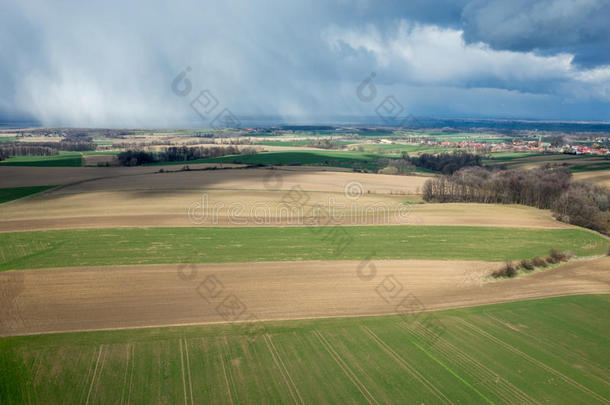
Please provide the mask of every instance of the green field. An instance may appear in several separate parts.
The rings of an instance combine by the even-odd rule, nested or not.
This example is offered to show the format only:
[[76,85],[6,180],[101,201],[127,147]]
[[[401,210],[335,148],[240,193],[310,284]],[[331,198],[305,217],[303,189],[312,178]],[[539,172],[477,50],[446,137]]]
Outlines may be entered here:
[[268,141],[256,142],[255,145],[272,146],[305,146],[310,143],[315,141],[313,140],[279,140],[275,141]]
[[473,141],[481,143],[493,143],[510,142],[515,138],[500,135],[481,133],[444,133],[433,136],[439,140],[454,142]]
[[9,201],[17,199],[49,189],[56,186],[31,186],[29,187],[1,188],[0,189],[0,204]]
[[536,153],[510,152],[508,153],[496,153],[492,154],[487,158],[483,159],[483,164],[489,166],[504,166],[508,169],[534,165],[541,166],[546,163],[559,164],[567,164],[572,172],[577,172],[601,170],[606,170],[610,169],[610,157],[605,156],[575,155],[556,153]]
[[402,134],[410,137],[433,138],[439,141],[461,142],[464,141],[473,141],[481,143],[490,143],[511,142],[516,138],[499,134],[475,132],[456,132],[456,133],[440,131],[418,130],[414,131],[406,131]]
[[573,173],[591,171],[610,170],[610,159],[605,160],[607,161],[603,161],[597,162],[584,164],[582,165],[576,164],[570,167],[570,169]]
[[17,138],[13,136],[0,136],[0,143],[7,143],[14,142]]
[[381,166],[379,159],[388,157],[380,155],[357,152],[333,151],[305,151],[267,152],[245,155],[234,155],[195,160],[186,162],[165,162],[157,164],[177,164],[214,163],[233,163],[255,165],[315,165],[350,168],[358,168],[372,170],[378,170]]
[[411,403],[416,404],[469,403],[608,403],[610,399],[610,295],[591,295],[554,298],[418,314],[319,320],[266,322],[251,326],[234,324],[73,333],[0,338],[0,404],[133,403],[137,404],[168,403],[189,405],[199,403]]
[[379,138],[388,137],[394,137],[400,135],[400,132],[395,130],[391,131],[377,130],[359,130],[361,131],[352,132],[355,134],[359,136],[366,137],[381,137]]
[[412,145],[390,144],[359,144],[355,147],[362,147],[365,152],[374,153],[386,153],[399,155],[403,152],[406,152],[411,155],[418,155],[426,153],[432,154],[441,153],[450,153],[458,149],[453,148],[431,145]]
[[[546,154],[542,153],[518,152],[499,152],[491,154],[487,160],[491,161],[500,162],[507,162],[515,159],[526,158],[533,158],[543,156]],[[546,156],[550,156],[548,153]]]
[[[399,153],[384,154],[353,151],[316,150],[298,151],[265,152],[243,155],[233,155],[187,161],[154,163],[149,165],[180,165],[202,163],[229,163],[255,165],[307,165],[331,167],[336,167],[366,170],[376,172],[386,166],[384,160],[399,157]],[[415,171],[420,172],[435,172],[430,170],[420,168],[416,168]],[[421,149],[432,153],[432,148]],[[451,151],[447,148],[438,148],[446,152]],[[395,145],[385,145],[388,146],[397,146]]]
[[83,155],[117,155],[121,152],[113,151],[81,151],[83,152],[78,152],[81,153]]
[[0,162],[0,166],[31,166],[54,167],[75,167],[82,166],[82,154],[79,152],[61,152],[57,155],[47,156],[18,156],[10,157]]
[[[315,139],[291,140],[284,140],[280,139],[271,141],[269,140],[260,142],[256,142],[255,145],[272,146],[278,146],[293,147],[302,146],[300,147],[306,146],[316,141]],[[336,144],[341,145],[345,145],[355,143],[343,140],[331,140]],[[322,139],[328,139],[327,137]]]
[[182,263],[319,260],[348,259],[358,260],[370,257],[381,259],[477,260],[493,261],[516,260],[546,254],[552,248],[582,256],[604,254],[608,245],[608,240],[590,231],[579,229],[529,229],[453,226],[333,226],[325,227],[151,228],[81,229],[0,233],[0,270],[45,268],[52,267]]

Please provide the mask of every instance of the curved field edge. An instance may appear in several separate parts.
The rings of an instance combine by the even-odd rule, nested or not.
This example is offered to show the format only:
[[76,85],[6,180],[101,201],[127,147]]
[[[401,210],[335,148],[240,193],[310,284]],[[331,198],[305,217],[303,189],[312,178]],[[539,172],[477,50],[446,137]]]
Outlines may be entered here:
[[546,254],[553,248],[583,257],[604,254],[609,241],[600,235],[581,229],[539,229],[451,226],[329,226],[325,227],[181,228],[122,228],[61,230],[0,233],[0,270],[12,270],[60,267],[148,264],[328,260],[409,259],[498,261],[523,259]]
[[[139,403],[278,402],[325,403],[387,403],[391,402],[438,403],[449,397],[453,403],[510,403],[517,399],[523,403],[608,403],[610,396],[608,346],[610,342],[610,295],[580,295],[431,312],[386,316],[257,323],[255,329],[249,324],[206,325],[24,336],[0,339],[0,366],[3,371],[0,389],[0,403],[119,403],[124,401]],[[332,379],[332,386],[318,382]]]

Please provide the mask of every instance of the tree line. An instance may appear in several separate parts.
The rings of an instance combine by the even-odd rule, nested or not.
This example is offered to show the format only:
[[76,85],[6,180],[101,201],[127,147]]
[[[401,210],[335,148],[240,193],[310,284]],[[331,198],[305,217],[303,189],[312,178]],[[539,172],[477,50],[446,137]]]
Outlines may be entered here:
[[16,143],[0,145],[0,160],[1,160],[14,156],[46,156],[57,155],[61,151],[88,151],[96,149],[96,145],[91,142],[83,142],[61,141],[59,142],[38,142]]
[[605,187],[573,180],[570,170],[564,166],[545,165],[544,167],[528,170],[523,169],[491,170],[479,167],[464,168],[452,174],[428,180],[423,187],[423,197],[425,201],[442,202],[471,202],[527,205],[543,209],[551,209],[555,217],[561,221],[595,230],[606,234],[610,233],[610,191]]
[[24,145],[10,144],[12,145],[0,145],[0,161],[10,157],[15,156],[47,156],[56,155],[60,152],[58,149],[52,148],[45,146],[39,146],[26,144]]
[[331,139],[318,139],[310,142],[305,146],[324,149],[340,149],[341,145],[337,142]]
[[231,145],[229,146],[197,147],[170,147],[158,152],[145,151],[141,150],[129,150],[119,153],[117,157],[120,165],[127,166],[136,166],[149,163],[162,162],[170,162],[187,161],[231,155],[250,154],[257,152],[252,148],[240,148]]
[[411,164],[417,167],[431,170],[438,171],[444,174],[451,174],[464,167],[477,166],[481,166],[481,155],[469,153],[462,151],[457,152],[433,154],[425,153],[417,157],[408,158]]
[[450,153],[442,153],[435,155],[426,153],[416,157],[409,157],[408,152],[403,152],[401,158],[394,158],[378,159],[381,166],[380,172],[387,174],[405,174],[415,171],[416,167],[440,172],[446,174],[451,174],[462,168],[481,165],[481,156],[463,151]]

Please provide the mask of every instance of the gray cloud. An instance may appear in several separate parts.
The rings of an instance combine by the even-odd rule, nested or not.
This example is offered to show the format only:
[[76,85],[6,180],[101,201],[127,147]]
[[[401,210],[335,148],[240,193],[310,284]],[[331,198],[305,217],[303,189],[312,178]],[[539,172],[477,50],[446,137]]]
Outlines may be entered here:
[[469,42],[485,42],[498,49],[525,51],[537,50],[555,53],[568,52],[575,55],[575,62],[587,65],[610,64],[610,0],[510,0],[473,0],[464,7],[462,17],[465,39]]
[[610,102],[608,80],[610,76],[610,65],[593,69],[583,69],[573,64],[573,55],[565,53],[553,55],[541,55],[530,52],[523,52],[496,50],[481,42],[468,44],[464,40],[462,30],[428,25],[413,24],[403,20],[395,28],[383,33],[373,26],[360,30],[331,27],[326,36],[331,47],[338,53],[344,55],[349,53],[346,49],[366,55],[373,55],[378,66],[398,81],[434,85],[447,85],[459,87],[499,87],[510,90],[538,93],[554,93],[573,97],[582,89],[586,89],[590,95]]
[[[547,22],[534,20],[520,32],[530,40],[519,43],[519,32],[499,25],[496,33],[491,23],[512,11],[495,2],[444,0],[439,5],[423,0],[381,3],[364,0],[354,2],[345,0],[302,2],[298,4],[276,0],[257,2],[144,1],[91,3],[67,0],[53,4],[40,0],[6,0],[0,19],[0,54],[4,62],[0,67],[0,117],[36,119],[47,125],[132,126],[206,126],[209,121],[201,120],[188,104],[202,90],[207,89],[219,100],[219,108],[227,107],[239,115],[277,115],[288,120],[313,121],[333,115],[374,115],[373,107],[358,100],[354,91],[361,80],[373,70],[381,94],[393,94],[414,113],[425,115],[448,114],[556,118],[607,119],[609,75],[604,64],[575,65],[572,56],[605,52],[602,37],[607,28],[589,24],[593,11],[576,18],[578,35],[553,43],[545,39]],[[189,65],[193,91],[188,97],[180,98],[170,90],[173,78]],[[600,10],[592,1],[588,10]]]

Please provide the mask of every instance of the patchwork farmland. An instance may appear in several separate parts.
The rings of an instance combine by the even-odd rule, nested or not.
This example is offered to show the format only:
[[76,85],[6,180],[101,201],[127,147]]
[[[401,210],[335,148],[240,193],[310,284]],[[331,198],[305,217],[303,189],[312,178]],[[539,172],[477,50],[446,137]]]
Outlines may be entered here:
[[6,0],[0,7],[0,296],[0,405],[131,405],[266,404],[331,405],[610,404],[610,0],[270,1],[80,1]]
[[[188,165],[166,164],[132,167],[72,167],[73,154],[58,155],[53,159],[13,159],[0,168],[0,390],[0,404],[43,403],[406,403],[609,403],[608,339],[609,241],[605,235],[558,219],[551,210],[516,204],[434,203],[423,198],[426,181],[440,174],[415,172],[405,176],[358,172],[378,163],[380,146],[367,151],[309,151],[300,145],[264,154],[214,158]],[[519,263],[531,263],[509,276],[493,276]]]

